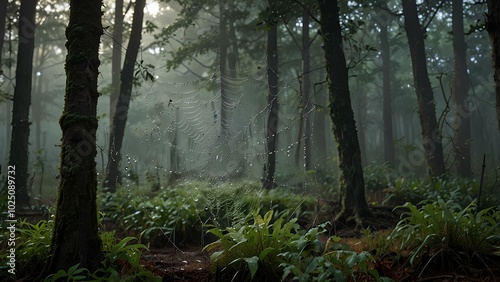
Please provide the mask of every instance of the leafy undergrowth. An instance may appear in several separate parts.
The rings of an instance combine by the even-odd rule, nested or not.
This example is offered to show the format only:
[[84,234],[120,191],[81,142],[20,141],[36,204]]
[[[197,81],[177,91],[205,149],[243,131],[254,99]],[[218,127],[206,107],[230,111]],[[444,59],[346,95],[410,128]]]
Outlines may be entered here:
[[105,213],[107,228],[119,230],[126,235],[138,237],[144,243],[156,248],[161,248],[170,245],[184,246],[188,243],[192,244],[196,242],[203,244],[206,239],[207,226],[215,226],[221,228],[238,225],[248,220],[254,211],[266,212],[273,209],[276,215],[298,218],[299,222],[304,223],[311,222],[312,213],[316,208],[316,198],[307,194],[298,194],[286,189],[263,190],[259,183],[242,182],[237,184],[226,184],[214,185],[207,182],[186,182],[179,184],[175,187],[163,189],[156,193],[143,190],[129,192],[123,189],[117,193],[104,193],[100,195],[99,209]]
[[[142,244],[128,244],[137,239],[133,237],[129,237],[119,240],[115,237],[114,231],[105,232],[101,232],[100,236],[102,240],[102,250],[104,254],[104,258],[101,262],[102,267],[94,272],[82,267],[78,264],[73,266],[66,271],[61,270],[46,277],[41,277],[41,272],[48,262],[47,260],[50,254],[50,243],[54,225],[54,220],[41,220],[36,224],[32,224],[24,220],[20,221],[15,229],[18,233],[16,248],[16,279],[19,281],[96,281],[161,281],[161,277],[154,275],[151,270],[145,267],[141,261],[142,251],[148,248]],[[12,281],[13,275],[7,273],[7,252],[4,252],[0,257],[2,272],[0,275],[0,281]]]
[[[43,277],[48,281],[77,281],[85,278],[100,281],[153,281],[157,280],[170,281],[440,281],[448,280],[465,281],[495,281],[495,277],[500,277],[500,211],[496,207],[478,209],[469,192],[474,191],[476,183],[459,180],[429,182],[387,178],[394,184],[387,189],[386,201],[404,201],[390,189],[421,191],[428,189],[423,195],[435,201],[408,202],[394,210],[388,207],[372,206],[378,221],[386,221],[387,230],[365,230],[359,233],[338,222],[329,222],[333,208],[325,204],[317,197],[284,189],[262,190],[257,183],[243,183],[218,185],[200,182],[189,182],[154,193],[148,190],[122,191],[115,194],[101,194],[99,198],[101,212],[101,235],[105,256],[101,269],[93,273],[77,265],[66,271],[61,271],[50,277]],[[42,220],[34,225],[24,221],[18,223],[16,253],[19,279],[38,281],[38,273],[44,266],[48,255],[53,226],[53,220]],[[7,254],[0,254],[1,263],[7,260]],[[5,246],[7,237],[3,234],[1,245]],[[134,237],[138,238],[138,243],[133,243]],[[343,234],[352,234],[348,239]]]
[[494,281],[500,273],[500,211],[490,208],[478,211],[474,202],[464,208],[451,201],[438,200],[418,208],[410,203],[404,204],[408,211],[394,229],[375,232],[365,231],[360,239],[348,239],[332,236],[321,239],[329,229],[326,223],[307,230],[300,229],[294,219],[285,222],[282,218],[272,222],[272,212],[268,212],[262,217],[256,214],[252,223],[248,223],[237,228],[213,229],[208,231],[218,236],[219,240],[207,246],[205,250],[217,250],[211,255],[212,265],[210,270],[215,280],[226,281],[402,281],[444,281],[451,278],[461,281]]

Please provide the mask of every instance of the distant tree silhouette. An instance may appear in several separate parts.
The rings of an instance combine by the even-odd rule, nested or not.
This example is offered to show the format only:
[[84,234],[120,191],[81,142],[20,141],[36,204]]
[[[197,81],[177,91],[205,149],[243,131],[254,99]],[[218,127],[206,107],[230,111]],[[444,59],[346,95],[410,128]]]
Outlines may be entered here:
[[104,182],[104,186],[107,191],[115,192],[117,184],[119,180],[119,170],[121,159],[121,150],[123,142],[128,113],[132,91],[134,75],[134,71],[136,64],[137,55],[139,51],[142,35],[142,28],[144,13],[145,0],[136,0],[135,5],[131,33],[125,56],[124,65],[121,74],[120,94],[117,103],[115,112],[112,118],[112,124],[110,137],[109,158],[106,171],[106,178]]
[[12,121],[12,126],[9,165],[15,166],[16,188],[16,203],[19,208],[29,208],[30,204],[30,200],[28,192],[28,158],[30,126],[29,115],[31,102],[33,59],[35,35],[35,20],[37,0],[27,0],[21,2],[19,17],[19,40],[16,71],[16,83],[13,100]]

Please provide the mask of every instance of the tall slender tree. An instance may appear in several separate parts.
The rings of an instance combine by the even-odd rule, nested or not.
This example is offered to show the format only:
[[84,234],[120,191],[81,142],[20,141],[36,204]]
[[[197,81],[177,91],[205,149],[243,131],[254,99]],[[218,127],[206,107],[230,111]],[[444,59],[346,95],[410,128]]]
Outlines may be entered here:
[[59,270],[66,270],[79,263],[80,267],[87,268],[91,273],[100,267],[101,255],[101,240],[98,234],[97,209],[96,201],[97,187],[95,156],[96,158],[97,103],[99,94],[97,90],[98,69],[100,64],[98,53],[100,41],[100,37],[103,33],[101,22],[101,0],[71,0],[69,22],[66,32],[66,47],[68,51],[65,67],[67,79],[66,83],[64,111],[59,121],[62,130],[61,157],[59,192],[56,207],[55,225],[51,245],[51,256],[47,271],[52,274]]
[[416,0],[402,0],[404,23],[409,45],[413,72],[414,82],[418,103],[419,115],[422,132],[423,146],[424,154],[429,170],[429,175],[433,177],[443,176],[446,172],[444,161],[440,128],[439,128],[436,117],[435,102],[432,87],[428,76],[427,63],[425,51],[424,32],[423,28],[419,21],[417,10]]
[[[387,13],[380,13],[378,19],[379,19],[377,23],[380,29],[380,44],[383,67],[382,65],[383,87],[383,114],[384,158],[385,162],[394,165],[395,154],[394,149],[392,106],[391,79],[391,58],[388,34],[388,26],[390,22],[390,15]],[[386,2],[382,2],[383,8],[387,8]]]
[[[278,128],[278,111],[279,107],[278,100],[278,70],[277,33],[277,25],[274,21],[267,32],[267,67],[268,89],[269,89],[268,96],[268,103],[269,111],[267,119],[266,134],[266,139],[267,161],[265,165],[264,172],[263,187],[269,189],[275,187],[275,182],[274,177],[276,169],[276,144]],[[274,9],[274,0],[269,0],[269,9]]]
[[498,128],[500,131],[500,1],[494,0],[487,0],[487,4],[488,8],[486,28],[489,34],[491,47],[492,47],[492,56],[494,68],[494,77],[496,96],[496,110],[497,116]]
[[[6,30],[5,27],[6,27],[8,0],[0,0],[0,57],[0,76],[3,72],[3,52],[4,40],[5,36],[4,35]],[[10,120],[11,116],[10,109],[10,101],[6,101],[5,106],[6,124],[5,128],[6,130],[5,139],[6,137],[5,144],[6,144],[5,149],[5,156],[9,156],[9,148],[7,145],[7,139],[10,135]],[[11,25],[9,20],[9,40],[11,32],[10,29]],[[3,100],[3,97],[1,97],[0,100]],[[3,161],[5,160],[0,160]]]
[[[308,171],[311,167],[311,123],[312,103],[310,98],[311,76],[311,68],[310,47],[311,43],[310,34],[310,21],[309,10],[307,7],[303,7],[302,16],[302,47],[301,51],[302,67],[302,71],[300,87],[301,97],[301,105],[302,109],[299,130],[299,137],[296,156],[300,155],[300,151],[301,149],[303,154],[304,168]],[[298,165],[298,159],[296,161]]]
[[2,71],[3,61],[2,63],[4,39],[7,15],[7,7],[8,1],[6,0],[0,0],[0,49],[0,72]]
[[28,192],[28,160],[29,138],[30,128],[29,113],[31,101],[33,59],[35,32],[35,21],[37,0],[27,0],[21,2],[19,18],[19,40],[16,71],[16,86],[14,92],[12,118],[12,130],[9,165],[15,166],[16,170],[16,204],[20,207],[26,208],[30,206],[30,200]]
[[229,83],[228,82],[228,71],[227,67],[228,47],[228,34],[227,30],[228,20],[227,21],[228,16],[226,4],[226,0],[219,0],[220,17],[219,22],[219,52],[220,82],[220,86],[221,101],[220,112],[221,134],[220,134],[222,142],[226,142],[229,136],[229,120],[228,113],[229,101],[227,88]]
[[131,33],[125,56],[125,60],[121,75],[120,95],[118,98],[116,110],[112,122],[112,130],[110,136],[109,158],[106,171],[106,177],[104,184],[107,191],[115,192],[117,184],[119,180],[119,168],[121,160],[121,151],[123,140],[132,91],[135,65],[140,46],[142,35],[142,28],[144,13],[145,0],[136,0],[135,5]]
[[124,5],[123,0],[115,0],[115,8],[113,30],[112,37],[113,35],[112,58],[112,77],[110,99],[110,119],[112,119],[114,115],[118,98],[120,91],[120,76],[122,60],[122,54],[123,32],[123,18],[124,20],[123,7]]
[[324,43],[323,47],[325,55],[330,103],[330,114],[333,124],[333,133],[338,145],[337,146],[339,157],[340,181],[340,192],[341,210],[336,218],[339,219],[346,219],[352,215],[358,223],[361,223],[363,218],[373,217],[366,201],[361,155],[349,90],[348,73],[343,47],[337,0],[318,0],[320,12],[320,22],[321,32]]
[[468,95],[468,79],[467,70],[466,45],[464,35],[463,12],[463,0],[454,0],[452,3],[452,21],[453,41],[454,63],[454,73],[452,93],[454,103],[455,113],[454,129],[455,133],[454,140],[455,160],[458,175],[464,177],[470,177],[472,173],[471,170],[470,142],[471,136],[470,119]]

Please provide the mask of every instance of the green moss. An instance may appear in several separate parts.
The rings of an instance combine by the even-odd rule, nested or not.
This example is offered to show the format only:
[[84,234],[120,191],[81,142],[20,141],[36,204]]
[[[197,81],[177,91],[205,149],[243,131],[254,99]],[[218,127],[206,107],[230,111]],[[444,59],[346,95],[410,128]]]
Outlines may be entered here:
[[60,127],[64,130],[70,126],[76,123],[82,122],[86,123],[90,123],[95,127],[97,127],[98,119],[94,116],[89,116],[81,115],[73,113],[64,113],[61,117],[59,121]]

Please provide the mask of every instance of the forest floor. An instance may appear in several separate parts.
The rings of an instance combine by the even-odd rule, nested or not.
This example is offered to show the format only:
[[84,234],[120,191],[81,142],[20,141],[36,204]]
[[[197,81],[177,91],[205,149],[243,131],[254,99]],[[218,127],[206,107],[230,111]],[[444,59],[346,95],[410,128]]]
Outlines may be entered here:
[[[388,277],[395,281],[422,281],[500,281],[500,258],[491,263],[479,263],[475,265],[462,265],[450,264],[442,261],[438,263],[432,263],[412,267],[401,258],[401,254],[391,253],[381,258],[377,258],[373,266],[377,269],[380,275]],[[160,249],[151,249],[143,255],[144,264],[157,275],[163,277],[163,281],[176,281],[180,282],[189,281],[215,281],[215,277],[211,277],[209,272],[210,262],[210,254],[203,251],[200,246],[193,246],[182,248],[170,246]],[[362,242],[360,233],[353,230],[352,226],[338,225],[334,227],[334,234],[343,238],[343,242],[347,244],[355,252],[368,251],[373,254],[374,250],[367,249],[367,245]],[[378,206],[371,206],[372,212],[383,228],[391,229],[396,226],[402,211],[393,211],[392,207]]]

